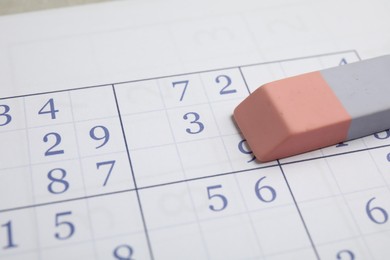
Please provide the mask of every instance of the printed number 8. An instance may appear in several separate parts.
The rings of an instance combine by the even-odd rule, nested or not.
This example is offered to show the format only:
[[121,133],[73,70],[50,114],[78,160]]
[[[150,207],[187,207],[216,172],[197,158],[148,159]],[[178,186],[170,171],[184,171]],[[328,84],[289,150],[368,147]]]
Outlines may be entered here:
[[12,117],[7,113],[10,111],[10,107],[7,105],[0,105],[0,107],[4,108],[4,110],[1,114],[0,112],[0,116],[5,117],[5,121],[4,123],[0,123],[0,126],[4,126],[10,123],[12,119]]

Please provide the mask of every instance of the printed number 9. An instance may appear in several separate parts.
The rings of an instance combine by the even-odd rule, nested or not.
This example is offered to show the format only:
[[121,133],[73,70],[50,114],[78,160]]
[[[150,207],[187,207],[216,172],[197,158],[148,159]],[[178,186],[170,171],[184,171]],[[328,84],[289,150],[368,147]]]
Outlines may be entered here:
[[[353,252],[349,250],[342,250],[338,252],[336,256],[337,258],[337,260],[354,260],[355,258],[355,256]],[[345,258],[343,257],[346,256]]]
[[129,245],[124,244],[116,247],[113,252],[113,255],[116,259],[121,260],[132,260],[133,250]]
[[247,144],[245,139],[239,142],[238,147],[239,151],[244,154],[252,155],[252,158],[251,159],[246,162],[249,163],[255,160],[256,158],[253,154],[253,153],[249,148],[248,150]]
[[109,131],[106,127],[102,126],[96,126],[92,128],[89,133],[91,138],[97,141],[103,140],[102,144],[101,144],[94,148],[96,148],[97,149],[105,145],[109,141],[110,135]]

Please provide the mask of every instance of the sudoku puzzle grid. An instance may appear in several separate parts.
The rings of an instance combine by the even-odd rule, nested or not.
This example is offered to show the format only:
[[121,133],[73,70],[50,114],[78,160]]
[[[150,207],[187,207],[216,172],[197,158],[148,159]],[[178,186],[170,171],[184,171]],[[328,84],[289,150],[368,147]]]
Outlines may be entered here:
[[390,223],[387,218],[390,207],[390,149],[390,132],[386,131],[360,139],[277,161],[261,164],[257,162],[232,119],[232,112],[237,104],[260,85],[270,81],[301,73],[345,64],[360,60],[355,50],[335,53],[193,73],[21,96],[0,99],[0,257],[10,259],[58,259],[62,257],[88,259],[350,259],[386,258],[390,256]]

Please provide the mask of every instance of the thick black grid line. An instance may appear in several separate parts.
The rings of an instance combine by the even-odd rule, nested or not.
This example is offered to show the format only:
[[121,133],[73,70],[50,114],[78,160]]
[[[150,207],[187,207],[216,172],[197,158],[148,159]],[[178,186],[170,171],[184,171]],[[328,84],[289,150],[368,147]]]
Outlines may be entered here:
[[[76,90],[80,90],[93,88],[100,87],[115,85],[128,83],[132,83],[150,80],[155,80],[172,77],[180,76],[197,74],[223,70],[234,69],[240,68],[237,66],[226,67],[222,68],[205,70],[201,71],[192,72],[177,74],[168,75],[156,77],[139,79],[135,80],[125,81],[95,85],[82,87],[78,87],[67,89],[52,91],[33,93],[22,95],[13,96],[7,97],[0,97],[0,100],[11,99],[23,97],[33,96],[63,92]],[[258,63],[248,64],[240,66],[241,68],[254,66],[270,64],[274,63],[292,61],[319,57],[328,56],[346,53],[352,53],[356,54],[360,61],[360,58],[356,50],[346,50],[344,51],[325,53],[316,55],[312,55],[294,58],[279,60],[270,61]]]
[[149,252],[151,259],[154,259],[152,248],[148,231],[146,224],[145,216],[144,215],[142,205],[140,198],[139,191],[137,187],[136,179],[135,177],[131,159],[126,136],[124,129],[123,122],[120,110],[116,93],[114,84],[113,86],[112,84],[112,88],[115,100],[117,110],[123,136],[129,162],[131,170],[132,177],[134,185],[138,203],[141,216],[145,234],[147,242]]

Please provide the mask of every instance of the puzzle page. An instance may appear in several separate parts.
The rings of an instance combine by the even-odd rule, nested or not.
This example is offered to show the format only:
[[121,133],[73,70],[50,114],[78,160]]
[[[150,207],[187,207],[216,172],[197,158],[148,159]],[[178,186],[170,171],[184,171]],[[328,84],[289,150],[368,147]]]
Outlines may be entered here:
[[[244,1],[240,3],[201,2],[184,4],[178,1],[136,3],[132,1],[87,6],[10,16],[0,18],[0,31],[7,37],[1,39],[0,142],[0,258],[5,259],[225,259],[388,259],[390,255],[390,130],[296,156],[259,164],[232,118],[233,109],[246,97],[264,83],[307,72],[341,66],[390,51],[385,28],[389,23],[387,2],[357,3],[355,12],[345,13],[347,1],[329,1],[326,6],[307,1],[263,3]],[[365,13],[372,26],[358,28],[348,22]],[[335,19],[326,26],[324,12],[328,12]],[[344,27],[350,29],[343,36],[339,35]],[[337,3],[340,9],[331,11]]]

